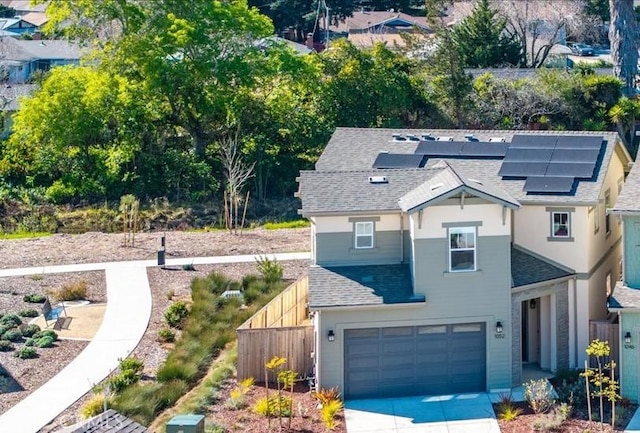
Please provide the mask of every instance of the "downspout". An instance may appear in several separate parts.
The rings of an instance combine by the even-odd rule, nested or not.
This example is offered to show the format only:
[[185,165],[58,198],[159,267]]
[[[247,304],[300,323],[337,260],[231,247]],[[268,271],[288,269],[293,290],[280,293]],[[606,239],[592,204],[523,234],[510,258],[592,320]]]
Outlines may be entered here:
[[404,220],[404,214],[402,211],[400,214],[400,263],[404,263],[404,228],[403,224]]
[[578,329],[577,331],[578,325],[577,320],[578,316],[577,307],[577,277],[574,276],[572,282],[573,280],[573,292],[574,298],[573,296],[574,322],[574,326],[573,330],[574,338],[574,343],[573,347],[575,367],[579,369],[578,354]]

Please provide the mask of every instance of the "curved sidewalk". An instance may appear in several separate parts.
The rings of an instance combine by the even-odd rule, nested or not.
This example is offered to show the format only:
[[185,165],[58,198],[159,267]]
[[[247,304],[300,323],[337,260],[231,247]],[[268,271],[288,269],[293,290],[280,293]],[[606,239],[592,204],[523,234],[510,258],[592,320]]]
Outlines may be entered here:
[[[107,306],[103,321],[95,337],[78,356],[54,377],[19,403],[0,416],[0,432],[35,433],[54,419],[118,367],[119,359],[127,357],[135,348],[146,331],[150,318],[152,306],[151,294],[146,271],[147,267],[158,266],[154,260],[140,261],[95,263],[91,264],[64,265],[18,269],[8,269],[0,270],[0,277],[52,273],[105,270],[107,293]],[[229,256],[189,258],[167,260],[167,266],[178,266],[186,264],[217,264],[255,261],[259,257],[263,255]],[[266,254],[270,258],[280,261],[310,259],[310,253]]]

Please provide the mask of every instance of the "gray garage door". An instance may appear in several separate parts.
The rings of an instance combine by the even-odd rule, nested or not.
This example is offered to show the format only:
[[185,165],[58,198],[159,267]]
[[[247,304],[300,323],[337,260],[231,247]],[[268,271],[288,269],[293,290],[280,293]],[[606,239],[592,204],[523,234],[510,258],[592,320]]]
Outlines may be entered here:
[[405,327],[374,328],[345,330],[345,398],[354,398],[400,396],[405,395],[438,394],[483,391],[486,389],[486,348],[485,327],[483,323]]

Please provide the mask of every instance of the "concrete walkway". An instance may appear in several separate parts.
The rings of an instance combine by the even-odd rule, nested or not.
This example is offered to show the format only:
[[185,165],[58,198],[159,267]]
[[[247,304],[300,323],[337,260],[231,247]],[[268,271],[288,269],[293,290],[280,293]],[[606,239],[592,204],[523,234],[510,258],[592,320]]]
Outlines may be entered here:
[[[119,365],[119,359],[127,357],[135,348],[146,331],[151,314],[152,302],[146,269],[157,265],[157,261],[148,260],[144,261],[113,262],[71,265],[64,265],[0,270],[0,277],[29,275],[48,273],[79,272],[101,270],[105,271],[108,302],[103,321],[95,337],[77,357],[53,378],[16,405],[0,416],[0,432],[34,433],[46,425],[110,374]],[[252,262],[262,255],[229,256],[189,258],[167,260],[166,266],[180,266],[186,264],[218,264],[244,262]],[[266,254],[269,258],[281,261],[310,259],[310,253]]]

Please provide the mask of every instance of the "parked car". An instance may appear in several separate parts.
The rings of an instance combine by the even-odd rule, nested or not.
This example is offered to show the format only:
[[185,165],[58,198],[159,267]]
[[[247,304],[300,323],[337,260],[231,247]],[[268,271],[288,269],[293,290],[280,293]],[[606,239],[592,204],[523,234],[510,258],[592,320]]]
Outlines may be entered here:
[[583,56],[593,56],[594,54],[594,50],[592,46],[586,44],[578,43],[570,43],[567,45],[571,50],[571,51],[574,55]]

